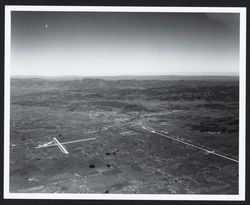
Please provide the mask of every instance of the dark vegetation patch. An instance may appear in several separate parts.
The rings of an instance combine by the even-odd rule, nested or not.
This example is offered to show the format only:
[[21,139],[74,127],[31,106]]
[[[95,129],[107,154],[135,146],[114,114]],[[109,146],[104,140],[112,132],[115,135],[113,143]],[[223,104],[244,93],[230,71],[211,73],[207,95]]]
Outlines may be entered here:
[[231,111],[237,109],[239,109],[239,103],[227,103],[223,102],[217,103],[212,102],[210,103],[206,103],[200,104],[195,107],[200,108],[205,108],[219,110],[227,110]]
[[239,130],[239,120],[231,117],[223,117],[221,118],[209,119],[201,121],[200,123],[191,125],[191,129],[194,130],[198,130],[201,132],[214,132],[231,133],[238,132]]
[[88,166],[91,168],[95,168],[95,166],[96,165],[92,164]]
[[45,107],[49,107],[50,105],[50,103],[48,102],[35,102],[31,100],[26,101],[24,100],[22,101],[17,101],[12,103],[12,104],[16,104],[22,106],[30,106]]
[[228,108],[225,104],[219,103],[209,103],[205,104],[197,105],[198,108],[204,108],[215,109],[224,110]]
[[91,102],[86,102],[86,105],[91,108],[94,109],[99,109],[107,111],[117,110],[123,113],[132,112],[138,111],[136,112],[150,111],[144,107],[140,105],[127,103],[126,102],[114,101],[93,101]]
[[122,112],[129,112],[140,111],[138,112],[149,111],[147,109],[139,105],[133,104],[129,104],[125,105],[122,109]]
[[202,86],[196,87],[180,86],[176,85],[176,86],[169,87],[151,88],[147,89],[144,91],[146,95],[146,96],[150,96],[151,100],[153,98],[165,101],[168,100],[197,100],[218,101],[222,101],[226,100],[231,101],[238,101],[239,97],[239,91],[237,86],[228,86],[220,85]]
[[104,94],[100,93],[92,93],[88,94],[84,94],[82,97],[82,99],[87,100],[95,100],[102,99],[104,96]]

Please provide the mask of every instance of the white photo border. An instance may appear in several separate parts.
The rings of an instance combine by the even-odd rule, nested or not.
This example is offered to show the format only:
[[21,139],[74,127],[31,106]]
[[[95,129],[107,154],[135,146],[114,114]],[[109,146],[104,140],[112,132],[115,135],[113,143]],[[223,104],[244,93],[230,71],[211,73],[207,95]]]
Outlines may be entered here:
[[[73,199],[77,200],[81,199],[104,200],[198,200],[221,201],[245,201],[246,157],[246,78],[246,7],[156,7],[114,6],[5,6],[5,59],[4,70],[5,74],[4,87],[4,196],[5,199]],[[92,12],[149,12],[200,13],[240,13],[240,41],[239,52],[240,56],[239,67],[240,90],[239,107],[239,169],[239,186],[238,194],[234,195],[226,195],[194,194],[86,194],[44,193],[9,193],[9,180],[10,144],[10,73],[11,51],[11,11],[43,11]]]

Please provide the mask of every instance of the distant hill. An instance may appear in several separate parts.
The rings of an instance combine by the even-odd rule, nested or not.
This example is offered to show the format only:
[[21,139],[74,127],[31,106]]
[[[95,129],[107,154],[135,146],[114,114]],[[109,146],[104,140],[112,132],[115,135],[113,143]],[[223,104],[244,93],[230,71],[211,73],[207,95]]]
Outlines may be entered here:
[[148,75],[120,76],[73,76],[75,75],[67,76],[30,76],[12,75],[11,78],[20,79],[30,79],[37,80],[41,79],[48,80],[60,80],[58,81],[67,80],[73,80],[92,79],[113,80],[117,81],[122,80],[207,80],[214,80],[212,79],[219,80],[235,80],[239,79],[239,76],[235,74],[234,76],[231,72],[231,75],[211,75],[182,75]]
[[180,86],[189,87],[195,86],[197,83],[201,86],[204,84],[210,84],[210,86],[214,86],[223,84],[225,86],[233,84],[231,83],[238,84],[239,82],[239,77],[233,76],[176,76],[173,75],[169,76],[127,76],[126,78],[120,76],[108,77],[109,76],[101,77],[86,78],[82,77],[60,77],[54,78],[34,77],[20,77],[22,78],[14,77],[11,78],[11,88],[18,88],[39,90],[43,89],[45,91],[49,89],[51,90],[55,89],[59,90],[79,92],[83,90],[89,90],[90,92],[105,89],[113,90],[114,89],[131,89],[131,93],[133,89],[145,89],[157,87],[168,88],[176,85],[176,82],[180,88]]

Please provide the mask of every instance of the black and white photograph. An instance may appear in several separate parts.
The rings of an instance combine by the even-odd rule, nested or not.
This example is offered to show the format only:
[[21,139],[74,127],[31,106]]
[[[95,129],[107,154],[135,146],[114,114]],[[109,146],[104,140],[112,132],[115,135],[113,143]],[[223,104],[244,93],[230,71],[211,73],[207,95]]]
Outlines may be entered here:
[[5,100],[4,167],[4,197],[24,199],[132,199],[173,200],[245,200],[245,60],[246,8],[164,7],[119,7],[29,6],[5,6]]

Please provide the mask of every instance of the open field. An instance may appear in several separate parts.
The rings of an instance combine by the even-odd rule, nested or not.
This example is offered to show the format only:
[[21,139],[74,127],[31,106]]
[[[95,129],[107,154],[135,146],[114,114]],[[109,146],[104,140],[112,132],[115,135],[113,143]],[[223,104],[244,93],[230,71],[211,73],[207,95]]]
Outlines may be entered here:
[[[129,79],[125,80],[117,79],[66,79],[12,78],[11,83],[10,128],[10,192],[28,193],[106,193],[181,194],[238,194],[238,169],[239,111],[239,81],[237,77],[182,77],[178,76],[159,80],[155,79]],[[63,145],[70,154],[63,154],[57,146],[35,148],[51,141],[54,136],[62,143],[74,140],[90,138],[97,138],[93,140]],[[227,159],[188,145],[189,144],[220,154],[231,159]]]

